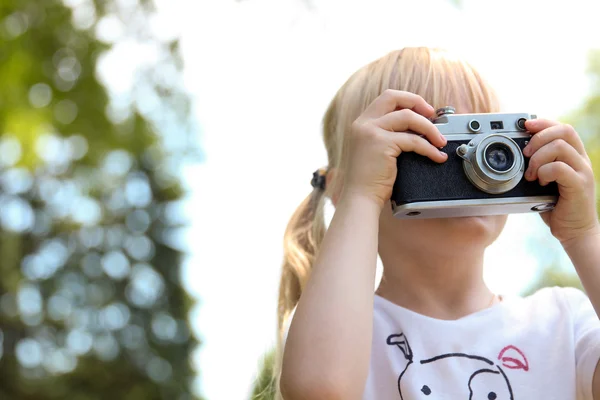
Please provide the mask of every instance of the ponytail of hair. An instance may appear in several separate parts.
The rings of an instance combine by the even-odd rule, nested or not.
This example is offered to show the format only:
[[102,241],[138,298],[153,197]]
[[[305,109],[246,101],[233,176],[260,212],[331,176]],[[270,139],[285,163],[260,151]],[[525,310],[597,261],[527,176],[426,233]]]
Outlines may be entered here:
[[276,389],[276,399],[281,399],[279,387],[279,380],[283,355],[284,338],[289,324],[289,319],[299,300],[302,292],[309,278],[317,252],[325,234],[325,226],[324,209],[326,196],[323,188],[315,187],[313,191],[303,200],[292,216],[287,226],[284,236],[284,256],[279,290],[278,309],[278,339],[273,373],[273,377]]

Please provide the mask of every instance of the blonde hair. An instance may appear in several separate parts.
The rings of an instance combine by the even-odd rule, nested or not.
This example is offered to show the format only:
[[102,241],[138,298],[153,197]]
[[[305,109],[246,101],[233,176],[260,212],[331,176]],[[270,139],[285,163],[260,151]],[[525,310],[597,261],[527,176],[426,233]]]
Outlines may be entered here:
[[277,398],[281,398],[279,386],[284,335],[291,315],[309,278],[319,246],[325,234],[324,207],[326,198],[337,191],[343,180],[342,154],[345,148],[345,133],[368,105],[387,89],[401,90],[418,94],[436,109],[447,105],[460,106],[474,113],[495,112],[499,111],[499,104],[495,93],[470,64],[443,50],[419,47],[394,51],[356,71],[338,91],[326,111],[323,122],[323,136],[328,158],[328,166],[336,170],[333,180],[324,190],[317,187],[302,202],[289,221],[284,237],[284,258],[280,283],[278,306],[278,324],[279,334],[273,376],[276,387]]

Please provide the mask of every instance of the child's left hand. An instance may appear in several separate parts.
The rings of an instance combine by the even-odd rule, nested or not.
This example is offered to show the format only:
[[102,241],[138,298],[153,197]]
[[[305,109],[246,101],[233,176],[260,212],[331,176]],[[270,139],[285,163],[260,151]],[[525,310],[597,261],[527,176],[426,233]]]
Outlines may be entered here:
[[563,246],[580,237],[600,233],[600,227],[597,214],[595,192],[595,181],[591,162],[585,150],[582,140],[572,126],[553,121],[541,119],[535,119],[526,121],[526,128],[533,135],[529,143],[523,150],[525,156],[530,157],[529,166],[525,173],[525,179],[532,181],[538,179],[541,185],[546,185],[551,182],[557,182],[559,190],[559,197],[556,207],[552,211],[541,213],[541,217],[551,230],[552,234],[560,241]]

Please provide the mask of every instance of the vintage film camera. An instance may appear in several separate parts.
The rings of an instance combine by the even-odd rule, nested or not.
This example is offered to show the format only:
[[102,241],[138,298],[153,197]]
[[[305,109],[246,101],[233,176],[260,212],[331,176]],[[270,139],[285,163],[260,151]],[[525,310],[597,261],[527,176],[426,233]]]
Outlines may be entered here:
[[397,160],[398,172],[391,198],[392,208],[394,216],[401,219],[461,217],[549,211],[554,208],[558,198],[558,189],[555,182],[542,187],[537,181],[531,182],[524,179],[524,173],[527,168],[529,159],[523,155],[522,150],[527,144],[532,135],[525,130],[525,121],[537,116],[523,113],[455,114],[454,108],[446,107],[439,110],[432,121],[447,140],[447,145],[441,149],[449,155],[446,163],[438,164],[423,156],[410,152],[401,154]]

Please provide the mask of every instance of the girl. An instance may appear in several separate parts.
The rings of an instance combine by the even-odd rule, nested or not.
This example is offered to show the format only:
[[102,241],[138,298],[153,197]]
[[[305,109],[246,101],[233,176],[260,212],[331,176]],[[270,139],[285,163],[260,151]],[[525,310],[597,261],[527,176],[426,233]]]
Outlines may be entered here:
[[[403,152],[415,152],[441,164],[449,157],[439,150],[447,142],[430,120],[436,108],[452,104],[458,113],[486,113],[500,111],[494,92],[470,65],[443,51],[411,47],[391,53],[356,72],[337,93],[324,117],[324,139],[328,155],[328,168],[314,175],[313,190],[292,218],[285,235],[285,254],[279,298],[279,325],[285,345],[278,373],[281,393],[286,400],[305,399],[593,399],[600,400],[600,324],[596,313],[600,310],[600,225],[596,214],[594,178],[590,161],[578,135],[571,126],[541,119],[527,121],[526,129],[534,135],[523,152],[531,160],[524,179],[558,183],[560,196],[555,210],[541,215],[571,259],[591,300],[575,289],[545,289],[527,298],[509,298],[493,294],[483,281],[483,251],[501,234],[507,216],[497,216],[420,220],[400,220],[393,218],[389,201],[396,174],[396,158]],[[326,234],[324,228],[323,211],[325,196],[337,207]],[[374,293],[377,253],[384,267],[380,285]]]

